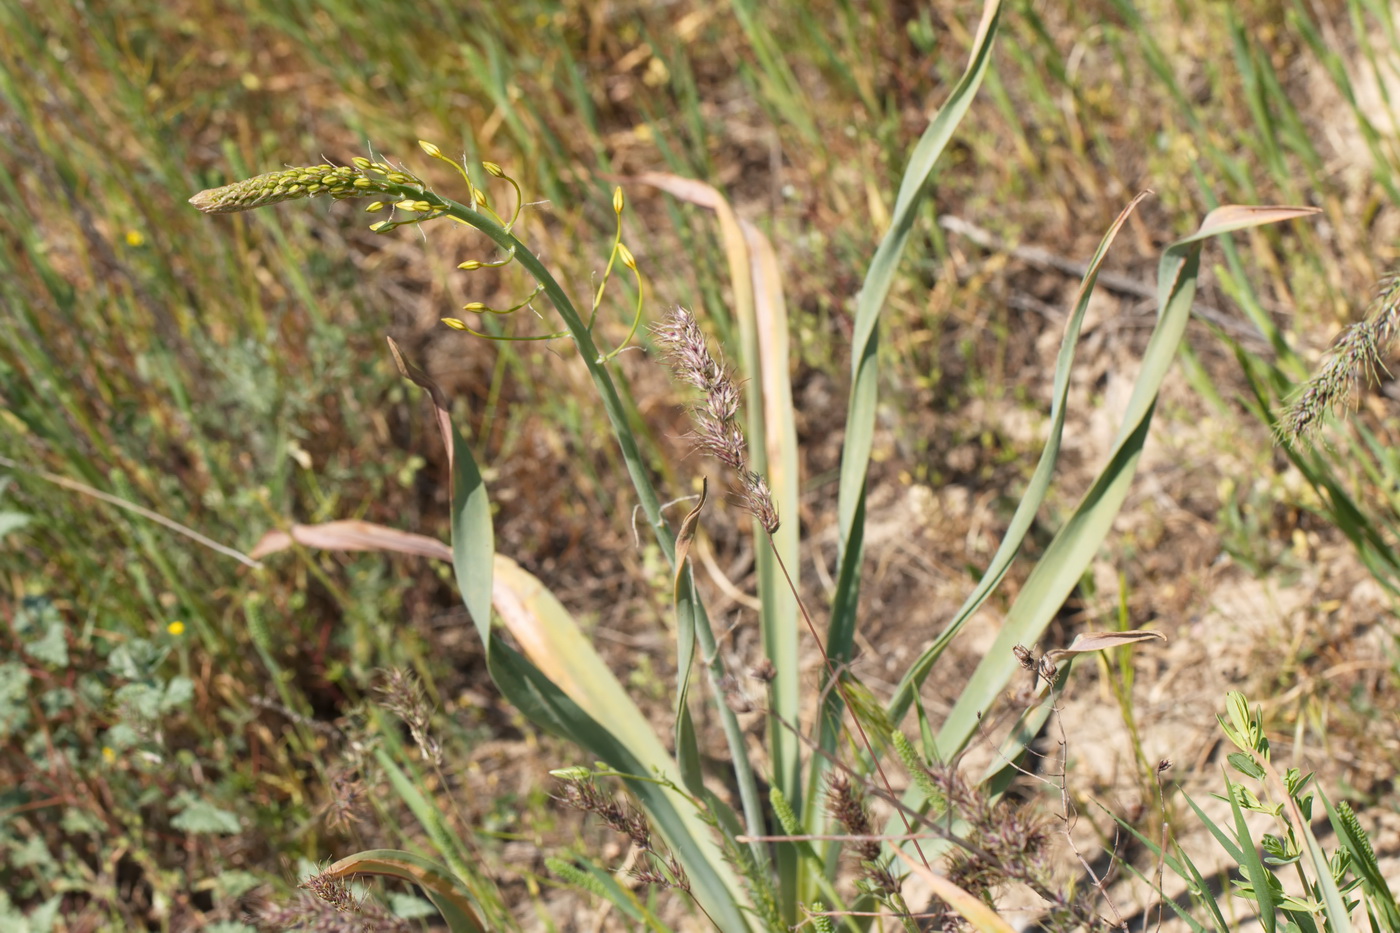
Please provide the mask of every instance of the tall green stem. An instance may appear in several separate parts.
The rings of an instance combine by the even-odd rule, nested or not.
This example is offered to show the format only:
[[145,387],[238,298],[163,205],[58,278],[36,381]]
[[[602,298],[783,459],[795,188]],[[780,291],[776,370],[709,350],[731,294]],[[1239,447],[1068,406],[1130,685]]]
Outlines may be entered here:
[[[385,184],[384,188],[398,188],[403,198],[426,201],[456,219],[479,230],[505,250],[512,252],[516,261],[535,278],[560,315],[576,345],[600,395],[647,522],[672,567],[675,563],[675,539],[661,514],[660,501],[645,466],[616,387],[587,326],[565,291],[533,251],[492,217],[453,200],[414,187]],[[744,743],[744,734],[736,716],[726,703],[715,703],[730,751],[748,833],[753,836],[765,835],[762,801]],[[717,695],[723,696],[724,666],[707,613],[697,599],[696,636],[711,684]],[[763,842],[751,843],[759,865],[768,862]]]

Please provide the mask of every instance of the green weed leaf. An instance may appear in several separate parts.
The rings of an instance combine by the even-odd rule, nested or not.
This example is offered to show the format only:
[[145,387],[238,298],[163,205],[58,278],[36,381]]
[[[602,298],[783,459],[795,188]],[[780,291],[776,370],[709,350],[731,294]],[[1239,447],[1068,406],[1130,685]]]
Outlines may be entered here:
[[237,815],[217,807],[208,801],[183,795],[177,801],[177,805],[183,804],[183,809],[170,821],[173,827],[184,832],[197,835],[202,834],[235,834],[241,831],[242,827]]

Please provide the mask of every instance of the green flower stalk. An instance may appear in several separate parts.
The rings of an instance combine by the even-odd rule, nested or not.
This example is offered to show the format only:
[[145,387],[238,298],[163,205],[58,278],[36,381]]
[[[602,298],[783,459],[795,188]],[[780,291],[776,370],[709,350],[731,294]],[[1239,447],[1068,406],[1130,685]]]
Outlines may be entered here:
[[[464,271],[503,267],[517,260],[517,252],[525,247],[512,234],[525,202],[520,184],[493,161],[480,163],[488,176],[508,183],[515,193],[515,205],[508,220],[492,208],[487,193],[473,182],[465,163],[446,157],[436,145],[420,140],[419,146],[426,155],[450,165],[465,182],[469,196],[464,204],[436,195],[420,177],[384,162],[357,156],[347,167],[327,164],[289,168],[199,192],[188,201],[203,213],[232,213],[328,193],[336,200],[384,195],[364,208],[367,213],[391,212],[391,219],[371,223],[370,230],[383,234],[400,227],[444,217],[479,229],[505,251],[498,260],[466,260],[457,266]],[[617,223],[613,246],[586,325],[590,337],[579,344],[596,354],[591,338],[604,292],[616,263],[631,271],[636,284],[636,304],[627,336],[618,347],[595,357],[602,364],[627,348],[641,323],[644,296],[643,279],[633,254],[622,241],[623,195],[618,188],[612,200]],[[536,336],[502,335],[483,332],[456,317],[441,319],[446,326],[487,339],[511,341],[551,340],[569,336],[580,337],[569,318],[575,313],[566,296],[556,293],[548,295],[565,318],[566,329]],[[528,306],[535,297],[557,286],[532,254],[521,263],[537,278],[537,287],[523,300],[506,308],[492,308],[479,301],[466,304],[462,310],[477,314],[510,315]]]

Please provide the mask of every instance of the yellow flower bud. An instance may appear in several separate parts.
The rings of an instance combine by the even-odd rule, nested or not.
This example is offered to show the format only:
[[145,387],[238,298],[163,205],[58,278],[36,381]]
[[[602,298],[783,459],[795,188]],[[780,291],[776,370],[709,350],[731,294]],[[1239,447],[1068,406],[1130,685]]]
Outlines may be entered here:
[[462,331],[468,329],[466,324],[461,320],[454,318],[444,318],[440,321],[452,329]]
[[432,143],[419,139],[418,143],[423,152],[431,157],[438,158],[442,157],[439,147]]
[[623,191],[620,187],[616,187],[613,194],[613,206],[615,213],[620,215],[624,208],[624,196]]
[[499,164],[489,161],[485,161],[481,163],[483,167],[491,176],[499,178],[504,175],[503,170]]
[[457,268],[461,270],[470,271],[480,268],[483,264],[481,262],[474,260],[468,260],[459,264]]
[[375,164],[365,157],[356,157],[351,160],[353,165],[363,171],[368,170]]
[[479,313],[486,310],[487,306],[482,302],[470,302],[463,306],[463,310]]
[[619,257],[624,266],[635,272],[637,267],[635,258],[631,252],[625,244],[619,243],[617,248]]
[[365,209],[365,212],[374,213],[380,212],[386,207],[385,203],[381,201],[371,202]]

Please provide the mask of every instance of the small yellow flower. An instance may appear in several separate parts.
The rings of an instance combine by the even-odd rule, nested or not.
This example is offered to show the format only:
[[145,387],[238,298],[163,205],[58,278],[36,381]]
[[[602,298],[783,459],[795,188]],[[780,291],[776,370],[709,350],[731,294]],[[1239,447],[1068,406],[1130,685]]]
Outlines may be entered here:
[[145,241],[145,237],[139,230],[133,229],[129,229],[125,234],[125,241],[129,247],[140,247],[144,245]]
[[117,755],[115,750],[109,746],[104,746],[101,751],[102,757],[106,763],[111,764],[115,762]]
[[167,627],[167,632],[171,635],[177,637],[181,636],[185,631],[185,624],[181,621],[176,620],[171,622]]

